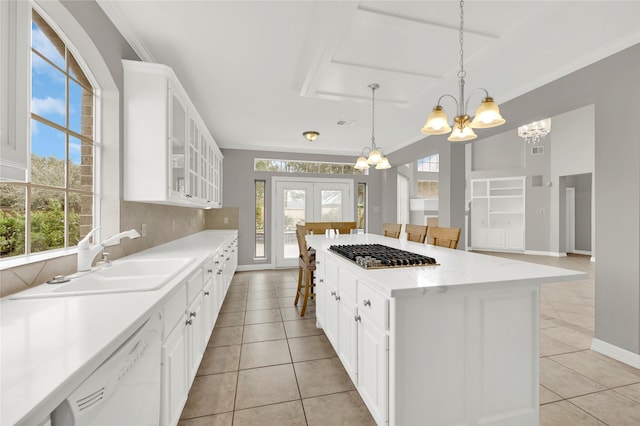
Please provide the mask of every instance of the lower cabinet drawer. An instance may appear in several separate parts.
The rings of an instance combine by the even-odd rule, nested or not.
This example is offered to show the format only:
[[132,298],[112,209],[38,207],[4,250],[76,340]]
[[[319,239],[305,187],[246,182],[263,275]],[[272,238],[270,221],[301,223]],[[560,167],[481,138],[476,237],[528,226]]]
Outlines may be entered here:
[[196,272],[187,280],[187,303],[190,304],[198,295],[202,289],[204,285],[203,275],[202,268],[197,268]]
[[360,282],[358,284],[358,293],[357,308],[359,312],[364,313],[379,327],[385,330],[389,330],[389,301],[384,297],[367,286],[366,283]]
[[164,306],[163,310],[164,318],[163,334],[162,339],[166,339],[178,321],[183,321],[187,303],[186,287],[182,284],[169,301]]

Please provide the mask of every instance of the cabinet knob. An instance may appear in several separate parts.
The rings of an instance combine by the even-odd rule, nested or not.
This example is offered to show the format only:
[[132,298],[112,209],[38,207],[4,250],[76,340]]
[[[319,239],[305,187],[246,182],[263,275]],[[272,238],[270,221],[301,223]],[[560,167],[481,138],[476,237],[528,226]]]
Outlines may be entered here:
[[363,300],[363,304],[364,306],[368,306],[370,307],[371,305],[371,301],[367,299],[365,299]]
[[329,294],[332,294],[330,295],[335,297],[336,296],[336,292],[334,291],[333,291]]
[[222,270],[218,270],[217,273],[217,275],[220,275],[222,272]]
[[317,260],[316,261],[317,266],[319,264],[321,264],[321,262]]
[[190,198],[188,199],[192,198],[192,195],[188,194],[186,194],[186,198]]
[[355,321],[357,322],[361,321],[361,319],[360,315],[355,315],[354,318]]
[[193,320],[189,319],[186,321],[186,325],[192,325],[192,321]]
[[336,295],[335,298],[336,301],[340,301],[341,299],[342,298],[338,295]]
[[190,317],[196,317],[197,315],[197,313],[195,312],[190,312]]
[[207,271],[210,275],[213,271],[213,269],[208,269]]
[[209,296],[210,294],[210,292],[209,291],[205,291],[204,294],[205,296]]
[[320,278],[319,281],[321,283],[325,282],[324,281],[323,278]]

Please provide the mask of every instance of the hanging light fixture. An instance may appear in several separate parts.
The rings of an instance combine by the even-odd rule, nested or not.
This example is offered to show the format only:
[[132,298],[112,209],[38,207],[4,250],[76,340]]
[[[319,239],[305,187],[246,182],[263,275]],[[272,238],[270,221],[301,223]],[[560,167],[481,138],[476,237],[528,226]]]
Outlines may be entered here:
[[376,146],[375,141],[375,91],[380,87],[378,83],[373,83],[368,86],[372,91],[372,124],[371,147],[365,147],[362,151],[361,156],[358,158],[354,167],[359,170],[365,170],[370,168],[370,165],[374,165],[377,170],[389,169],[391,166],[382,149]]
[[[447,94],[443,95],[439,98],[438,103],[428,117],[426,123],[420,131],[425,134],[438,135],[452,132],[447,139],[452,142],[458,142],[471,140],[477,137],[473,130],[475,128],[489,128],[498,126],[504,124],[505,120],[500,114],[499,107],[489,95],[487,90],[483,88],[475,90],[468,99],[464,100],[464,88],[466,72],[463,64],[464,54],[463,50],[464,22],[464,0],[460,0],[460,25],[459,32],[460,54],[460,69],[458,73],[459,83],[459,97],[457,100],[454,96]],[[453,99],[457,107],[457,115],[453,121],[453,130],[448,123],[447,115],[441,105],[441,100],[446,97]],[[470,98],[474,93],[483,91],[485,96],[475,113],[473,120],[467,113],[467,109]]]
[[316,140],[319,135],[319,132],[315,131],[306,131],[301,134],[309,141],[312,142]]
[[551,120],[552,119],[548,118],[543,120],[537,121],[518,127],[518,135],[526,140],[526,142],[531,144],[535,144],[545,138],[547,134],[549,134],[551,130]]

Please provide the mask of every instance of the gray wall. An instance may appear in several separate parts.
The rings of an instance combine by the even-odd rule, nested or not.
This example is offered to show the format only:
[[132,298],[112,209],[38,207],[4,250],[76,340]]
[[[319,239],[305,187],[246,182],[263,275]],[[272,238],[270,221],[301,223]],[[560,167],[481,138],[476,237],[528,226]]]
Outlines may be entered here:
[[636,45],[589,68],[590,74],[595,77],[589,82],[596,88],[595,117],[596,144],[595,149],[595,188],[596,206],[595,210],[597,251],[596,284],[596,313],[595,338],[640,355],[640,215],[640,138],[637,132],[629,131],[629,124],[637,122],[640,105],[640,45]]
[[[238,222],[239,226],[239,264],[244,266],[258,264],[269,264],[273,262],[271,251],[272,232],[273,226],[271,192],[272,194],[272,176],[311,178],[315,177],[325,179],[333,177],[338,178],[354,178],[354,207],[356,202],[357,192],[357,184],[361,182],[366,183],[368,188],[367,213],[367,228],[369,232],[381,233],[381,205],[382,201],[381,188],[382,177],[385,172],[369,169],[369,175],[332,175],[261,172],[254,171],[254,158],[262,158],[341,162],[354,162],[354,156],[332,156],[294,153],[223,149],[224,161],[223,192],[223,201],[224,207],[237,207],[239,212]],[[265,251],[266,259],[254,262],[255,238],[255,180],[265,180]]]

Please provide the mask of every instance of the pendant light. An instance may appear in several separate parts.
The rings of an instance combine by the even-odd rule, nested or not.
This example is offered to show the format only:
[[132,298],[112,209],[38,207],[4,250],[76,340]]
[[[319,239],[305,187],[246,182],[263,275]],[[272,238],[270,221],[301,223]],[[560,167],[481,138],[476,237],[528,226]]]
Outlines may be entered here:
[[[487,90],[483,88],[475,90],[468,99],[464,100],[464,88],[466,72],[464,66],[463,38],[464,34],[464,0],[460,0],[460,23],[459,32],[460,54],[460,69],[458,73],[459,83],[459,98],[446,94],[441,96],[420,132],[425,134],[436,135],[451,133],[447,139],[452,142],[460,142],[475,139],[477,136],[473,130],[475,128],[489,128],[499,126],[505,123],[505,119],[501,115],[498,106],[489,95]],[[457,107],[457,114],[453,122],[453,128],[449,126],[447,116],[441,105],[441,100],[446,97],[453,99]],[[475,113],[473,120],[467,113],[467,109],[470,97],[477,92],[484,92],[485,96]]]
[[354,167],[359,170],[365,170],[370,168],[370,165],[375,165],[376,170],[382,170],[392,168],[382,149],[376,146],[375,141],[375,91],[380,87],[378,83],[373,83],[367,86],[372,90],[372,124],[371,143],[371,147],[365,147],[362,151],[361,156],[359,156]]

